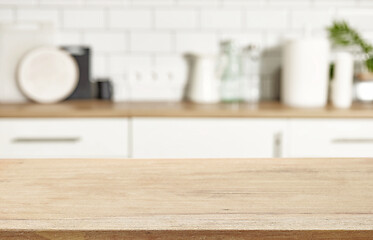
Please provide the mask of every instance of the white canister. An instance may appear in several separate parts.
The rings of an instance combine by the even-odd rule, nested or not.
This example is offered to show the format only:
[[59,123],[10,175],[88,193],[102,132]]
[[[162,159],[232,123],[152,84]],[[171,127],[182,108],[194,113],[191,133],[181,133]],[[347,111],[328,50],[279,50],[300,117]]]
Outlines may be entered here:
[[353,73],[353,58],[351,54],[347,52],[340,52],[335,54],[334,69],[334,74],[332,82],[331,95],[331,101],[333,106],[337,108],[348,108],[351,106],[352,100]]
[[310,108],[326,106],[327,101],[329,72],[329,59],[330,45],[328,39],[307,38],[302,39],[290,40],[285,43],[283,49],[281,95],[282,102],[287,105],[294,107]]

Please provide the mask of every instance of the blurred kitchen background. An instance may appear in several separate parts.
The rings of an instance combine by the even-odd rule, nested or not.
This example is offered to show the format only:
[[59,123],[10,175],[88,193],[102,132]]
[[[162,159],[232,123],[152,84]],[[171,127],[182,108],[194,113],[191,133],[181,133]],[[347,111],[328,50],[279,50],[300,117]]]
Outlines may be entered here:
[[[354,113],[370,107],[373,99],[373,1],[369,0],[0,0],[0,136],[0,157],[265,157],[343,157],[372,156],[373,130],[373,111]],[[120,103],[149,103],[135,106],[149,111],[131,115]],[[87,110],[80,114],[66,110],[70,104]],[[116,105],[101,105],[96,98],[111,101]],[[182,111],[198,107],[199,114]],[[298,108],[301,113],[289,112],[287,107]],[[329,113],[328,109],[343,109],[338,112]],[[184,105],[186,100],[197,105]],[[57,104],[52,105],[40,107],[43,103]],[[269,115],[265,106],[273,110]],[[162,109],[169,114],[158,114]],[[354,108],[353,102],[361,104]],[[228,110],[221,102],[229,105]]]
[[[368,0],[209,0],[52,0],[0,0],[0,23],[18,23],[49,22],[53,24],[56,32],[55,43],[60,46],[71,45],[85,45],[91,47],[92,71],[92,80],[99,78],[108,78],[124,88],[117,89],[116,98],[122,100],[131,99],[131,87],[135,93],[134,98],[141,97],[142,93],[136,96],[139,87],[133,86],[129,75],[134,72],[144,75],[148,75],[155,71],[165,72],[170,71],[175,75],[175,84],[158,82],[159,88],[173,88],[174,94],[168,98],[178,97],[177,88],[182,86],[187,77],[187,66],[183,54],[189,52],[204,54],[218,53],[220,41],[233,39],[241,46],[257,45],[264,51],[263,59],[265,67],[261,67],[260,73],[262,90],[261,95],[263,99],[278,98],[278,76],[281,63],[279,52],[272,48],[280,45],[288,37],[301,36],[305,28],[309,28],[314,36],[326,36],[325,28],[330,25],[334,19],[344,19],[359,30],[366,39],[373,41],[373,2]],[[152,96],[157,98],[162,96]]]

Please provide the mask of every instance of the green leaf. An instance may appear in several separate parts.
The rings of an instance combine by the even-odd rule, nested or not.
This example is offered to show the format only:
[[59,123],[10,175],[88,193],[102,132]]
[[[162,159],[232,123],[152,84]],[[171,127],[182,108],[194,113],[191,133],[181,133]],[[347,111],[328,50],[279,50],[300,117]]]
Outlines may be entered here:
[[368,70],[368,71],[373,72],[373,57],[368,58],[365,62],[366,66]]
[[[327,28],[329,35],[329,37],[333,45],[338,46],[357,46],[365,53],[373,56],[373,46],[369,43],[364,40],[357,31],[349,26],[346,21],[334,21],[332,25]],[[364,62],[366,66],[369,71],[373,72],[373,57],[371,57]]]

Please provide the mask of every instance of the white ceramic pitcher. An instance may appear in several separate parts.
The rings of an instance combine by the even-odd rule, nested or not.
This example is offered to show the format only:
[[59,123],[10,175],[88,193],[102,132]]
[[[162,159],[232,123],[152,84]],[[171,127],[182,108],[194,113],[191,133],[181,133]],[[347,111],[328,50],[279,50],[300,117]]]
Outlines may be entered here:
[[187,57],[189,60],[189,83],[186,96],[188,100],[197,103],[216,103],[220,101],[220,94],[219,87],[220,85],[219,74],[217,66],[217,57],[213,55],[199,55],[196,54],[192,55],[188,55]]

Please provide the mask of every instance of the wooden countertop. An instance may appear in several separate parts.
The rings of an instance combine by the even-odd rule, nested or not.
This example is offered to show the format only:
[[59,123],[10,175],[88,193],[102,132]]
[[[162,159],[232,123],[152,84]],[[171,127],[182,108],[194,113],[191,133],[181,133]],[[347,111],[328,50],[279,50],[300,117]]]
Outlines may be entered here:
[[82,101],[68,101],[56,104],[45,105],[32,103],[18,104],[0,104],[0,118],[42,118],[46,117],[50,118],[77,117],[218,117],[241,118],[373,118],[373,104],[368,104],[356,103],[349,109],[335,109],[330,106],[324,108],[308,109],[298,109],[285,106],[277,102],[264,102],[255,107],[247,104],[197,104],[181,102],[182,103],[164,103],[160,102],[148,103],[124,102],[114,103],[106,101],[90,100]]
[[74,239],[196,239],[259,239],[373,239],[373,159],[187,159],[171,160],[111,159],[94,160],[64,159],[29,159],[27,160],[0,160],[0,239]]

